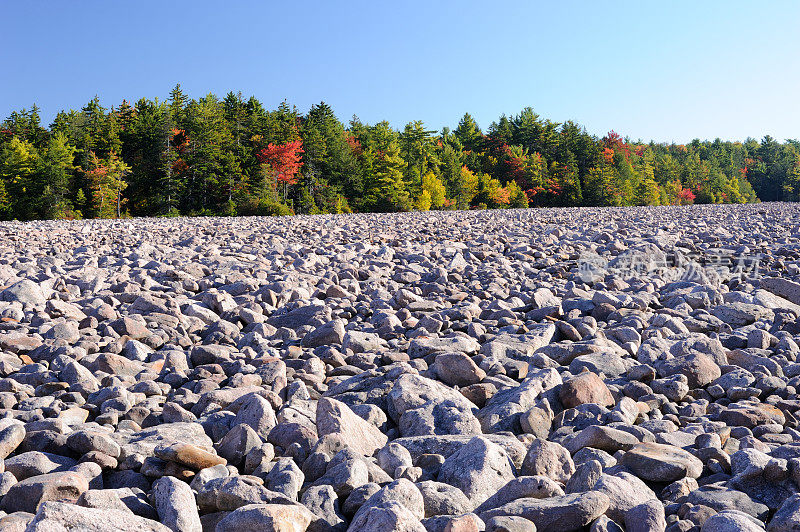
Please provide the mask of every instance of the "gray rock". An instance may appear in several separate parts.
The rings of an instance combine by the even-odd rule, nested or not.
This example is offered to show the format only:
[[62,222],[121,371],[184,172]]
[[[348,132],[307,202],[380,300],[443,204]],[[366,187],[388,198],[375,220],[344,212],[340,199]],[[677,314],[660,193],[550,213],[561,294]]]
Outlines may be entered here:
[[0,430],[0,459],[4,459],[10,455],[22,442],[25,437],[26,433],[25,427],[19,423],[13,423],[8,426]]
[[338,435],[344,444],[363,455],[370,456],[387,443],[387,437],[377,427],[358,416],[345,404],[332,398],[322,398],[317,402],[316,417],[317,432],[320,437],[330,434]]
[[735,510],[724,510],[706,520],[701,528],[701,532],[759,532],[764,530],[760,523],[744,512],[740,512]]
[[353,519],[348,529],[348,532],[364,531],[365,532],[388,532],[392,531],[401,532],[426,532],[425,528],[419,520],[415,517],[411,511],[401,504],[393,501],[389,501],[380,506],[373,506],[360,513],[357,519]]
[[254,430],[249,425],[243,424],[238,424],[226,434],[216,447],[217,451],[221,457],[225,458],[229,463],[237,465],[243,463],[244,459],[253,449],[258,448],[262,445],[262,441]]
[[13,456],[5,459],[5,467],[6,471],[12,473],[17,480],[21,480],[38,475],[55,472],[65,471],[77,464],[77,461],[71,458],[54,454],[35,451],[30,451]]
[[541,476],[522,476],[510,481],[475,509],[475,513],[479,514],[485,511],[502,506],[517,499],[525,498],[546,499],[551,497],[564,495],[564,492],[559,485],[549,477]]
[[697,478],[702,474],[703,464],[700,460],[684,450],[674,446],[655,443],[642,443],[634,446],[625,453],[622,460],[622,464],[632,471],[635,475],[647,481],[662,482],[671,482],[687,476],[693,478]]
[[399,479],[384,486],[366,500],[353,517],[352,523],[358,522],[363,514],[368,513],[371,508],[385,506],[390,503],[398,503],[404,507],[418,520],[424,518],[426,513],[426,509],[423,495],[415,484],[405,479]]
[[513,516],[522,517],[533,522],[537,531],[553,532],[566,531],[576,531],[588,525],[595,519],[604,514],[609,505],[609,498],[601,492],[590,491],[580,494],[571,494],[544,499],[526,498],[521,498],[500,507],[479,514],[482,520],[486,521],[498,516]]
[[125,511],[114,509],[98,509],[82,507],[77,505],[58,502],[45,502],[39,508],[34,518],[26,530],[34,532],[48,532],[56,530],[115,530],[123,532],[168,532],[170,529],[156,521],[144,518]]
[[283,457],[276,461],[264,478],[266,487],[271,490],[285,495],[291,499],[297,500],[299,491],[303,484],[305,476],[300,469],[291,458]]
[[570,455],[569,451],[557,443],[541,439],[535,439],[531,444],[522,466],[522,473],[529,476],[540,475],[548,477],[557,482],[566,483],[575,472],[575,466]]
[[9,513],[20,511],[35,513],[40,503],[68,499],[76,499],[85,491],[89,489],[89,480],[82,474],[71,471],[52,473],[30,477],[12,486],[0,502],[0,509]]
[[340,512],[339,501],[335,492],[331,486],[311,486],[303,495],[302,504],[314,514],[314,518],[309,525],[307,529],[308,532],[344,532],[347,528],[347,522]]
[[3,301],[16,302],[35,307],[40,307],[44,306],[47,299],[45,292],[40,285],[28,279],[22,279],[3,290],[1,296]]
[[174,532],[202,532],[200,518],[193,493],[188,484],[180,481],[173,477],[166,476],[157,480],[153,485],[152,497],[161,522]]
[[266,439],[272,429],[277,424],[277,420],[274,410],[268,401],[263,397],[255,392],[241,398],[243,401],[236,414],[235,424],[244,424],[253,429],[260,438]]
[[436,355],[435,361],[432,367],[433,370],[441,381],[449,385],[464,386],[479,383],[486,375],[485,371],[478,367],[472,359],[463,352],[457,352],[449,353],[445,352]]
[[241,532],[245,530],[255,532],[264,532],[280,530],[290,532],[301,532],[307,530],[309,525],[314,519],[314,515],[302,505],[266,504],[250,504],[238,508],[219,521],[215,529],[216,532]]
[[509,481],[514,478],[514,470],[507,454],[503,448],[481,436],[472,439],[465,445],[448,457],[442,465],[439,475],[438,480],[459,488],[476,507],[482,503]]
[[633,507],[625,513],[625,528],[626,532],[663,532],[666,528],[666,523],[664,507],[662,503],[657,499],[653,499]]
[[603,474],[594,486],[593,490],[600,492],[607,496],[610,502],[606,514],[617,523],[623,523],[627,512],[634,507],[657,498],[656,494],[643,482],[632,474],[625,472],[619,472],[613,475]]
[[416,484],[423,497],[424,503],[424,516],[429,517],[440,515],[460,515],[469,512],[473,507],[473,505],[460,489],[445,483],[433,481],[424,481]]

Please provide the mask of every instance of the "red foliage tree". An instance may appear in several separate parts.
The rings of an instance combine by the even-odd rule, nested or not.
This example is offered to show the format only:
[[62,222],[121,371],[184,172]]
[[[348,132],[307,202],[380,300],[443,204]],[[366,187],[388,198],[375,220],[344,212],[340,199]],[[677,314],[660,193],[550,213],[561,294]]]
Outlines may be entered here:
[[682,188],[678,196],[679,202],[684,205],[691,204],[695,200],[696,196],[691,190],[686,188]]
[[363,151],[361,143],[356,137],[350,134],[345,133],[345,139],[349,146],[352,152],[357,155],[360,155]]
[[515,180],[520,187],[525,188],[529,186],[525,173],[525,169],[527,162],[524,156],[520,157],[514,154],[508,145],[504,144],[502,146],[503,153],[505,156],[505,163],[507,166],[507,178],[505,181]]
[[302,147],[302,139],[278,145],[270,144],[258,153],[258,158],[261,163],[265,163],[269,165],[273,172],[277,183],[284,184],[284,191],[288,186],[296,184],[298,180],[297,175],[302,166],[301,155],[304,151]]
[[612,130],[602,139],[603,143],[606,148],[603,155],[608,159],[607,151],[611,150],[611,157],[613,160],[613,153],[623,153],[626,159],[631,156],[631,146],[625,142],[619,134]]

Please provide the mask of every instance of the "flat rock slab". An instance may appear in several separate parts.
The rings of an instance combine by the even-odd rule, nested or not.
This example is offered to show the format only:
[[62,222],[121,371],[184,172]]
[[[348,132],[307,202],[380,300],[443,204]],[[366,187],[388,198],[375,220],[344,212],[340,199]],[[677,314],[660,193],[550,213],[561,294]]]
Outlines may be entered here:
[[668,483],[685,477],[698,478],[702,472],[703,464],[700,460],[685,450],[669,445],[654,443],[642,443],[634,446],[624,453],[622,464],[629,468],[635,475],[647,481]]

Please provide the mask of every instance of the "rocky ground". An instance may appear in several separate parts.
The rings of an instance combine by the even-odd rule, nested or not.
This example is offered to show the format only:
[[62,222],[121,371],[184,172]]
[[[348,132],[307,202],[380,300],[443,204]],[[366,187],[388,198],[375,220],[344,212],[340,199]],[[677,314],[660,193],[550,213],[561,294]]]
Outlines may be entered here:
[[764,205],[626,209],[576,209],[304,217],[5,223],[0,230],[0,530],[251,531],[669,531],[797,530],[800,519],[800,362],[800,206]]

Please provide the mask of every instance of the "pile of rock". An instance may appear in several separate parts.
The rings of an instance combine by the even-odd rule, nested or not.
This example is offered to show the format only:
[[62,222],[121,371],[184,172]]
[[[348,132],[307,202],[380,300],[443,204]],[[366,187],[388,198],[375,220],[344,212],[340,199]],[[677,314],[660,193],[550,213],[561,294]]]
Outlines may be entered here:
[[[795,530],[800,519],[800,360],[800,208],[791,204],[678,208],[526,210],[305,217],[6,223],[0,235],[0,530],[347,531],[658,531]],[[758,258],[758,269],[691,267],[676,277],[671,257],[713,257]],[[585,271],[586,256],[602,259],[605,269]]]

